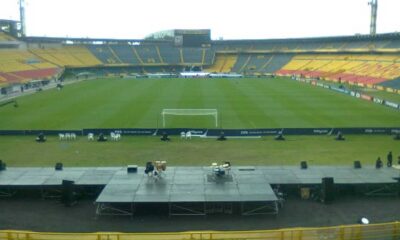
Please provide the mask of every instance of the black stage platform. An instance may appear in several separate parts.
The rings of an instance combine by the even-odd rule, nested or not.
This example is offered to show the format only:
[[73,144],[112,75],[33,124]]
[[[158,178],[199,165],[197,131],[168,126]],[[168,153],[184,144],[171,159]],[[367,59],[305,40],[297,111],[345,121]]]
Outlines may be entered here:
[[44,196],[48,196],[50,190],[61,190],[62,179],[74,181],[76,187],[96,187],[101,191],[96,200],[98,215],[134,215],[135,209],[143,205],[166,205],[170,215],[205,215],[211,213],[231,213],[238,210],[242,215],[261,214],[277,214],[280,204],[280,198],[273,189],[279,186],[294,186],[298,188],[303,187],[320,186],[323,177],[333,177],[335,186],[362,186],[366,195],[381,194],[397,194],[398,186],[399,170],[394,168],[386,168],[376,169],[372,166],[363,167],[358,170],[350,167],[312,166],[305,170],[295,166],[238,166],[233,168],[223,176],[219,177],[214,174],[211,167],[168,167],[159,178],[151,177],[144,174],[144,168],[139,167],[137,173],[128,173],[126,167],[68,168],[58,171],[53,168],[10,168],[0,172],[0,195],[5,196],[12,196],[17,190],[29,190],[33,189],[42,191]]
[[[120,213],[131,214],[135,206],[151,203],[164,204],[168,204],[169,212],[170,215],[203,215],[214,212],[232,212],[235,205],[239,205],[241,213],[245,215],[267,213],[278,213],[277,203],[278,199],[267,180],[262,172],[252,168],[234,168],[223,176],[218,177],[212,171],[210,167],[169,167],[160,177],[156,178],[147,176],[143,174],[145,168],[139,168],[137,174],[131,173],[127,175],[126,170],[117,171],[96,200],[98,204],[98,214],[114,214],[108,210],[114,210]],[[116,204],[132,204],[130,210],[118,211],[122,208],[115,208]]]

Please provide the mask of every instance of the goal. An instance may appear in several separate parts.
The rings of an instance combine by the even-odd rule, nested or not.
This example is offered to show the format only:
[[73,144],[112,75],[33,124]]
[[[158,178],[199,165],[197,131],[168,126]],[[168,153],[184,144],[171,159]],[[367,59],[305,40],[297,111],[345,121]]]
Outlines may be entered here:
[[165,118],[166,115],[188,116],[213,116],[215,120],[215,127],[218,127],[218,113],[217,109],[163,109],[161,113],[162,117],[163,125],[164,128],[166,123]]

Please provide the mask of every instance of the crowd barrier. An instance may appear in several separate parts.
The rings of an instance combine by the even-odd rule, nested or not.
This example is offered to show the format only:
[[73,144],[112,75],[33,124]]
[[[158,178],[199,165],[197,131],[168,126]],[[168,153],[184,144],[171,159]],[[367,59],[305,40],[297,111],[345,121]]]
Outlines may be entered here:
[[259,239],[268,240],[318,240],[322,239],[331,240],[392,240],[400,238],[400,222],[392,222],[388,223],[363,225],[347,225],[330,227],[308,228],[293,228],[274,230],[244,231],[202,231],[153,233],[118,233],[108,232],[86,233],[63,233],[35,232],[8,230],[0,230],[0,239],[5,240],[79,240],[152,240],[156,239],[167,240],[229,240],[255,240]]

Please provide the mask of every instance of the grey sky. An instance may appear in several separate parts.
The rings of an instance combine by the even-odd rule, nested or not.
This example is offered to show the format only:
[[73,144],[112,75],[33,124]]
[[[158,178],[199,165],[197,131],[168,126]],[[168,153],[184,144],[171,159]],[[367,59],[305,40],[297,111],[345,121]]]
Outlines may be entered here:
[[[155,31],[178,28],[204,28],[212,30],[212,38],[217,40],[220,36],[226,39],[254,39],[353,35],[357,33],[364,34],[369,33],[370,8],[367,0],[248,0],[244,1],[224,0],[204,0],[200,1],[184,0],[26,0],[27,35],[33,36],[112,38],[142,38]],[[400,0],[379,0],[377,33],[400,31],[400,18],[398,14],[400,7]],[[18,0],[0,0],[0,19],[19,19]]]

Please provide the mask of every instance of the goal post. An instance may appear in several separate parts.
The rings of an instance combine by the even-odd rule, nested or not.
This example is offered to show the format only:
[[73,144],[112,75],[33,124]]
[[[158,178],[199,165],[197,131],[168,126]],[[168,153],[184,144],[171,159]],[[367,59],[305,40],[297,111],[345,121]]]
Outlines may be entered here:
[[163,109],[161,113],[162,117],[163,125],[164,128],[166,123],[165,118],[166,115],[185,116],[213,116],[215,120],[215,127],[218,127],[218,113],[217,109]]

